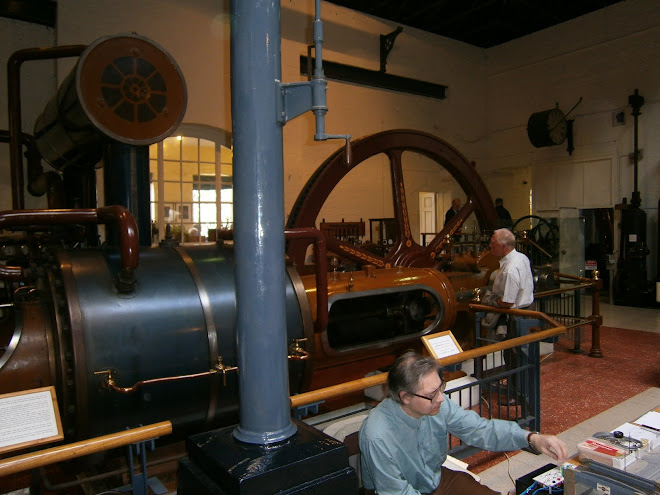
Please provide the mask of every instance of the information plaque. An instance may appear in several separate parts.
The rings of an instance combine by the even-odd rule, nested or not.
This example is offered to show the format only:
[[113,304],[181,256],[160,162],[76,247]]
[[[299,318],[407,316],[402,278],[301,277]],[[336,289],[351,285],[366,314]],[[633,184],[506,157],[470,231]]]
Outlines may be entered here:
[[432,357],[439,359],[464,352],[456,340],[451,331],[448,331],[427,335],[422,337],[423,343]]
[[54,386],[46,387],[13,393],[0,395],[0,453],[11,451],[57,441],[63,439],[63,433]]

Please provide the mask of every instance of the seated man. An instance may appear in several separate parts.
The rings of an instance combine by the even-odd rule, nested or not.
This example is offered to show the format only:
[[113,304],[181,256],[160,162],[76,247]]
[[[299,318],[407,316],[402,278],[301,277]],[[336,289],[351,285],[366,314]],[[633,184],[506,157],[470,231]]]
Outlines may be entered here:
[[465,472],[452,471],[442,466],[447,456],[449,434],[456,436],[464,442],[485,450],[498,451],[516,450],[529,446],[549,456],[559,464],[567,458],[566,444],[558,438],[524,430],[515,422],[483,418],[473,411],[463,409],[443,394],[445,385],[441,378],[441,368],[433,358],[421,356],[414,351],[407,351],[396,360],[388,375],[389,396],[370,412],[359,433],[359,441],[362,457],[362,480],[366,489],[375,490],[378,495],[400,494],[467,495],[498,495],[498,493],[481,484]]

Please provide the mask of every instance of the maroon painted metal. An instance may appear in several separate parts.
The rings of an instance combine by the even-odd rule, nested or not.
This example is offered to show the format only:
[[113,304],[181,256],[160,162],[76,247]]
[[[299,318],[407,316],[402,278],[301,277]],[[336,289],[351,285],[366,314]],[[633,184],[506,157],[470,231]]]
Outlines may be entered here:
[[285,229],[285,239],[288,241],[303,239],[313,240],[316,263],[315,275],[316,279],[317,315],[314,327],[316,333],[321,333],[327,328],[328,320],[328,280],[327,276],[328,270],[326,239],[323,233],[319,230],[313,227],[308,228],[290,229]]
[[24,209],[24,190],[23,169],[21,152],[22,117],[21,112],[20,69],[23,62],[29,60],[40,60],[79,56],[85,49],[87,45],[70,45],[47,48],[35,48],[19,50],[11,55],[7,63],[8,111],[10,142],[10,162],[12,193],[12,209]]
[[[393,266],[436,267],[436,254],[441,248],[444,237],[458,231],[467,217],[474,212],[482,230],[494,228],[497,220],[494,203],[483,181],[477,172],[473,162],[469,162],[459,151],[443,140],[430,134],[412,130],[390,130],[362,138],[352,143],[353,165],[346,167],[343,148],[339,149],[320,166],[306,184],[295,203],[288,220],[287,228],[314,227],[322,206],[338,183],[355,167],[370,157],[383,153],[389,158],[397,233],[395,244],[386,256],[381,256],[330,236],[327,240],[327,249],[346,258],[362,264],[368,263],[383,268]],[[436,236],[428,246],[422,247],[412,238],[402,170],[401,156],[404,151],[419,153],[433,160],[448,171],[467,195],[467,200],[459,212]],[[297,266],[303,266],[307,244],[299,241],[290,241],[287,253]]]

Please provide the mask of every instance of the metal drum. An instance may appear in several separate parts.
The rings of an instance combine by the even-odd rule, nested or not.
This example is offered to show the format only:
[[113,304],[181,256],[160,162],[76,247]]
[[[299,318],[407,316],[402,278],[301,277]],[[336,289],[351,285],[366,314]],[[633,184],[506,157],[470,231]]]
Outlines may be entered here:
[[37,147],[45,160],[59,170],[71,165],[95,165],[102,157],[104,144],[109,139],[131,145],[149,145],[162,140],[176,130],[183,118],[187,103],[186,84],[179,66],[165,50],[154,42],[136,34],[121,34],[101,38],[89,45],[81,55],[76,65],[62,83],[56,95],[52,98],[36,121],[34,132]]
[[[49,357],[56,378],[42,375],[42,386],[57,381],[57,392],[67,436],[86,437],[165,420],[171,420],[176,431],[188,431],[214,425],[235,418],[238,406],[237,372],[221,373],[192,377],[212,369],[220,356],[226,366],[237,366],[235,325],[236,315],[235,287],[232,250],[211,244],[169,248],[149,248],[142,251],[137,272],[137,289],[131,294],[118,294],[113,278],[120,268],[119,254],[97,250],[61,251],[54,266],[48,269],[49,286],[42,291],[44,298],[49,291],[53,310],[42,307],[54,313],[31,321],[54,321]],[[303,292],[295,290],[295,272],[291,272],[286,285],[287,329],[290,341],[312,335],[308,304]],[[163,381],[146,384],[129,393],[121,393],[104,386],[108,371],[112,372],[118,387],[129,388],[141,381],[159,379]],[[300,387],[304,367],[291,376],[293,388]],[[8,378],[0,368],[0,381],[8,385]],[[40,311],[32,305],[30,312]],[[28,319],[19,318],[25,326]],[[37,352],[47,353],[41,346]]]

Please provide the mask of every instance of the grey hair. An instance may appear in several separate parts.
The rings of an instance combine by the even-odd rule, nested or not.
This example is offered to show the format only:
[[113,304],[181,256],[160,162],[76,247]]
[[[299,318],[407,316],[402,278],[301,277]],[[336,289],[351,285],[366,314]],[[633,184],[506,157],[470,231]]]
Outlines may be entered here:
[[494,231],[494,236],[498,243],[505,245],[511,248],[515,248],[516,244],[516,239],[514,234],[510,230],[505,228],[501,228]]
[[437,372],[441,377],[442,367],[431,357],[426,357],[422,356],[413,350],[408,350],[398,357],[390,369],[388,377],[389,397],[397,403],[402,403],[400,392],[410,393],[414,393],[418,390],[421,379],[426,375],[432,372]]

